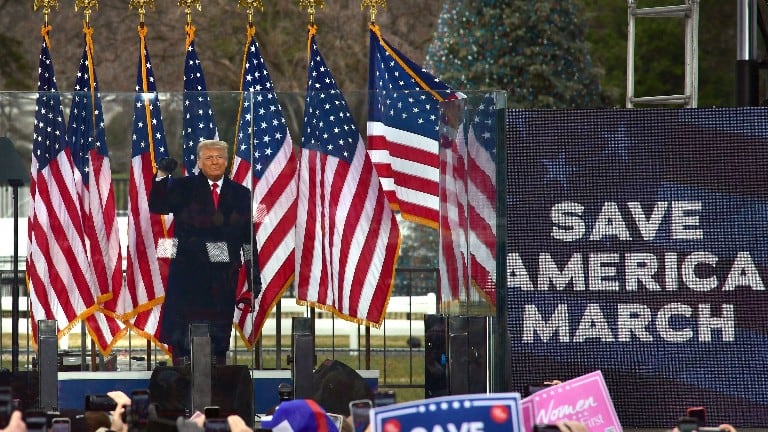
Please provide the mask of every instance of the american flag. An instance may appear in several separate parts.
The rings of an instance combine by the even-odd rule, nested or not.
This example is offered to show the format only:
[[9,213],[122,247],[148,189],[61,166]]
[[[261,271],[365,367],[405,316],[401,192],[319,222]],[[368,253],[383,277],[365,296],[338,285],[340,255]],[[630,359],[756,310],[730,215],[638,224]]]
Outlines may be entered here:
[[467,169],[469,173],[467,185],[468,203],[468,239],[470,278],[472,285],[487,299],[494,305],[496,304],[496,248],[497,244],[496,231],[496,192],[496,159],[497,123],[496,119],[497,105],[493,93],[485,95],[470,124],[467,146]]
[[[295,223],[297,216],[297,194],[296,183],[297,163],[290,135],[270,77],[254,36],[253,28],[249,26],[249,37],[245,49],[241,85],[242,95],[236,139],[232,179],[252,189],[253,203],[254,236],[258,246],[258,259],[261,275],[262,290],[255,300],[255,311],[235,310],[235,323],[245,343],[250,347],[260,332],[271,309],[294,280],[295,270]],[[238,295],[243,295],[248,288],[243,270]]]
[[31,304],[31,320],[34,339],[37,338],[38,320],[56,320],[58,337],[65,336],[77,322],[93,312],[96,307],[96,300],[91,291],[93,276],[88,260],[80,206],[78,202],[76,179],[80,174],[75,168],[66,141],[65,121],[60,96],[55,81],[53,64],[49,49],[48,33],[51,27],[43,26],[43,40],[39,61],[39,76],[34,129],[30,182],[30,211],[28,221],[28,251],[26,267]]
[[338,88],[317,47],[312,26],[309,38],[309,64],[299,176],[299,191],[296,252],[297,256],[298,300],[332,311],[344,319],[376,326],[381,325],[394,280],[394,272],[399,252],[400,238],[399,228],[345,99]]
[[440,298],[441,302],[457,301],[465,298],[468,291],[468,277],[467,258],[468,254],[467,237],[467,221],[466,156],[467,150],[464,137],[463,104],[453,103],[440,114],[440,144],[442,148],[440,164],[440,235],[439,250]]
[[134,100],[134,113],[129,194],[127,282],[126,296],[121,302],[125,308],[125,322],[142,336],[165,349],[158,339],[160,317],[171,254],[161,254],[171,242],[172,233],[168,232],[173,218],[150,213],[147,202],[155,171],[155,161],[168,156],[158,95],[146,41],[146,27],[139,27],[140,45],[136,92]]
[[391,46],[381,35],[377,26],[372,23],[370,34],[369,88],[368,151],[393,208],[399,209],[404,219],[426,225],[436,229],[439,223],[439,101],[454,99],[461,96]]
[[99,350],[106,356],[125,331],[117,318],[117,300],[122,289],[122,262],[109,156],[105,137],[104,116],[93,61],[93,45],[90,27],[86,27],[85,45],[75,82],[67,132],[67,140],[70,147],[74,163],[79,172],[82,181],[78,186],[78,193],[82,209],[83,225],[89,252],[89,259],[96,283],[91,287],[94,296],[98,299],[99,311],[86,317],[86,324]]
[[202,67],[195,49],[194,34],[194,26],[187,24],[187,43],[184,73],[183,120],[183,166],[185,174],[189,175],[198,173],[197,160],[197,146],[200,141],[207,139],[219,139],[214,115],[209,96],[206,90],[206,85]]

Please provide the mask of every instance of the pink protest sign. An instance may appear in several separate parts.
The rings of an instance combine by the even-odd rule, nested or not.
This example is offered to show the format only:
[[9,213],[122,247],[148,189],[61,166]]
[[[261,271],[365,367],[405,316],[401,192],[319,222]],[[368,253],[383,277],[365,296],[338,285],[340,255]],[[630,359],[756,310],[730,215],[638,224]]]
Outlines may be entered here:
[[530,431],[535,424],[554,424],[566,420],[572,420],[581,422],[592,432],[623,432],[610,396],[600,370],[544,389],[522,400],[521,406],[523,430]]

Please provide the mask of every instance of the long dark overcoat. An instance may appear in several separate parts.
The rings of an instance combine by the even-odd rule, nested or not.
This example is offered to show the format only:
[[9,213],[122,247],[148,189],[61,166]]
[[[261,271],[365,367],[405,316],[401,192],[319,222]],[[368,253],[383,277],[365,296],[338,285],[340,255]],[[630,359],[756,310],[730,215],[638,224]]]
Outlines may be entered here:
[[161,214],[173,213],[174,237],[177,241],[175,252],[170,265],[160,329],[160,340],[172,347],[182,347],[189,350],[189,324],[193,322],[209,323],[213,354],[223,355],[228,350],[235,305],[238,274],[242,264],[241,253],[244,244],[250,245],[251,232],[250,215],[250,193],[248,189],[225,176],[221,187],[218,210],[214,205],[208,180],[203,174],[178,178],[168,177],[154,181],[149,198],[149,208],[151,212]]

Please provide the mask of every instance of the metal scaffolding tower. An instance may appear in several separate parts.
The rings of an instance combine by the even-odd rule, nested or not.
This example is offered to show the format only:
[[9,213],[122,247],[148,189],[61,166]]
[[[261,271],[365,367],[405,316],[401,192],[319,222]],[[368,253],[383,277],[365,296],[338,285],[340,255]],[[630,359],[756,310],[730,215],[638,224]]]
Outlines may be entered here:
[[[699,0],[685,0],[685,4],[681,5],[641,8],[637,4],[637,0],[628,0],[628,34],[627,57],[627,80],[626,107],[630,108],[638,104],[682,105],[686,107],[697,107],[698,77],[698,38]],[[685,20],[685,81],[683,94],[636,97],[635,92],[635,54],[636,18],[676,18]]]

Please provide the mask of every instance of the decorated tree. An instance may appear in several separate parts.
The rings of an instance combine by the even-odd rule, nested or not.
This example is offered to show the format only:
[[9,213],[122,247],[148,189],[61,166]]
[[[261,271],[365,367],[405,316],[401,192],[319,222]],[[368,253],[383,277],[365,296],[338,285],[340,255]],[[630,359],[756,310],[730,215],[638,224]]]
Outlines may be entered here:
[[601,71],[593,65],[585,38],[585,30],[580,20],[580,12],[574,1],[552,0],[529,1],[517,0],[492,1],[447,0],[438,19],[435,37],[427,52],[426,67],[456,89],[469,90],[499,89],[509,91],[510,107],[548,108],[602,107],[606,105],[599,83]]

